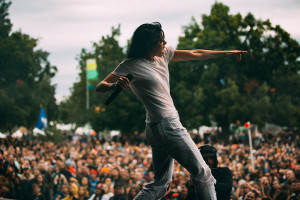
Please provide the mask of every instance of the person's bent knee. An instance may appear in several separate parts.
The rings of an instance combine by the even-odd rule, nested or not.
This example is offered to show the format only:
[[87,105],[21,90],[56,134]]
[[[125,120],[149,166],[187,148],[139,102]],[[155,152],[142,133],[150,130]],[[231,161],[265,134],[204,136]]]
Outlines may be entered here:
[[191,173],[192,180],[196,182],[205,182],[209,180],[212,176],[211,171],[209,167],[199,167],[197,171],[194,172],[196,173]]

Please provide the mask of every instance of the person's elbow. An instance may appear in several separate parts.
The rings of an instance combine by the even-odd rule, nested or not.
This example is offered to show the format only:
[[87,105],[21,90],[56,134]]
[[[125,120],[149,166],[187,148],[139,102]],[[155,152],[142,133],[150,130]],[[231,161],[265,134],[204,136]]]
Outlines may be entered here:
[[95,89],[96,92],[101,92],[100,86],[98,84]]

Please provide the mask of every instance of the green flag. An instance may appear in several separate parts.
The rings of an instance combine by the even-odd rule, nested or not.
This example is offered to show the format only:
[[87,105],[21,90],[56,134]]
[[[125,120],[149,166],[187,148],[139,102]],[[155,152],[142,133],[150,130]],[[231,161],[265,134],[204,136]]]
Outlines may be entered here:
[[97,68],[96,59],[87,59],[86,63],[87,79],[90,80],[97,79],[98,77],[98,73]]

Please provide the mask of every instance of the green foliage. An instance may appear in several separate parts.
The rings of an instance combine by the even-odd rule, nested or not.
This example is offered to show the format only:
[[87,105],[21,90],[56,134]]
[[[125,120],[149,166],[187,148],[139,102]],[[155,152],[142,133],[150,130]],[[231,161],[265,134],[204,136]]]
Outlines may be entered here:
[[30,37],[30,36],[19,31],[11,33],[11,27],[12,25],[8,17],[8,8],[11,2],[1,1],[0,6],[0,91],[0,127],[2,130],[11,132],[14,127],[22,125],[32,129],[37,121],[41,103],[46,111],[48,120],[56,119],[58,110],[54,97],[55,91],[55,87],[51,85],[50,80],[55,74],[57,70],[56,67],[51,65],[48,60],[49,53],[39,49],[36,50],[38,40]]
[[11,30],[12,25],[9,18],[8,17],[8,9],[12,2],[3,0],[3,1],[0,2],[0,37],[7,37]]
[[[202,15],[202,27],[194,17],[188,26],[183,27],[184,36],[179,37],[178,49],[202,49],[225,50],[239,49],[249,51],[247,55],[243,57],[241,63],[236,63],[234,57],[229,57],[199,61],[192,61],[170,64],[171,84],[171,92],[184,124],[189,128],[194,128],[204,124],[210,125],[210,121],[215,121],[221,127],[228,137],[229,125],[239,120],[243,122],[250,121],[261,126],[266,122],[272,122],[280,125],[300,127],[296,119],[300,119],[299,110],[299,98],[300,64],[298,59],[300,55],[300,47],[296,40],[292,39],[289,34],[279,26],[273,26],[269,20],[258,20],[250,13],[243,18],[240,14],[230,15],[229,8],[221,3],[214,3],[210,15]],[[201,99],[193,97],[201,90]],[[196,118],[193,113],[199,113]],[[286,117],[283,121],[282,116]]]

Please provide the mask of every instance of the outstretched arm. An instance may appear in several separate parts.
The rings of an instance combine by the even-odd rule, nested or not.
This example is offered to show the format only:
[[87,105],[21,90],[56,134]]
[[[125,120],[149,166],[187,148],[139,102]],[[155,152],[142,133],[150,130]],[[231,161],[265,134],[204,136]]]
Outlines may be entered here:
[[247,53],[247,51],[236,50],[226,51],[219,51],[207,50],[198,49],[194,50],[175,50],[174,56],[171,61],[177,61],[194,60],[198,60],[214,58],[224,56],[236,56],[237,61],[239,62],[241,59],[241,55]]

